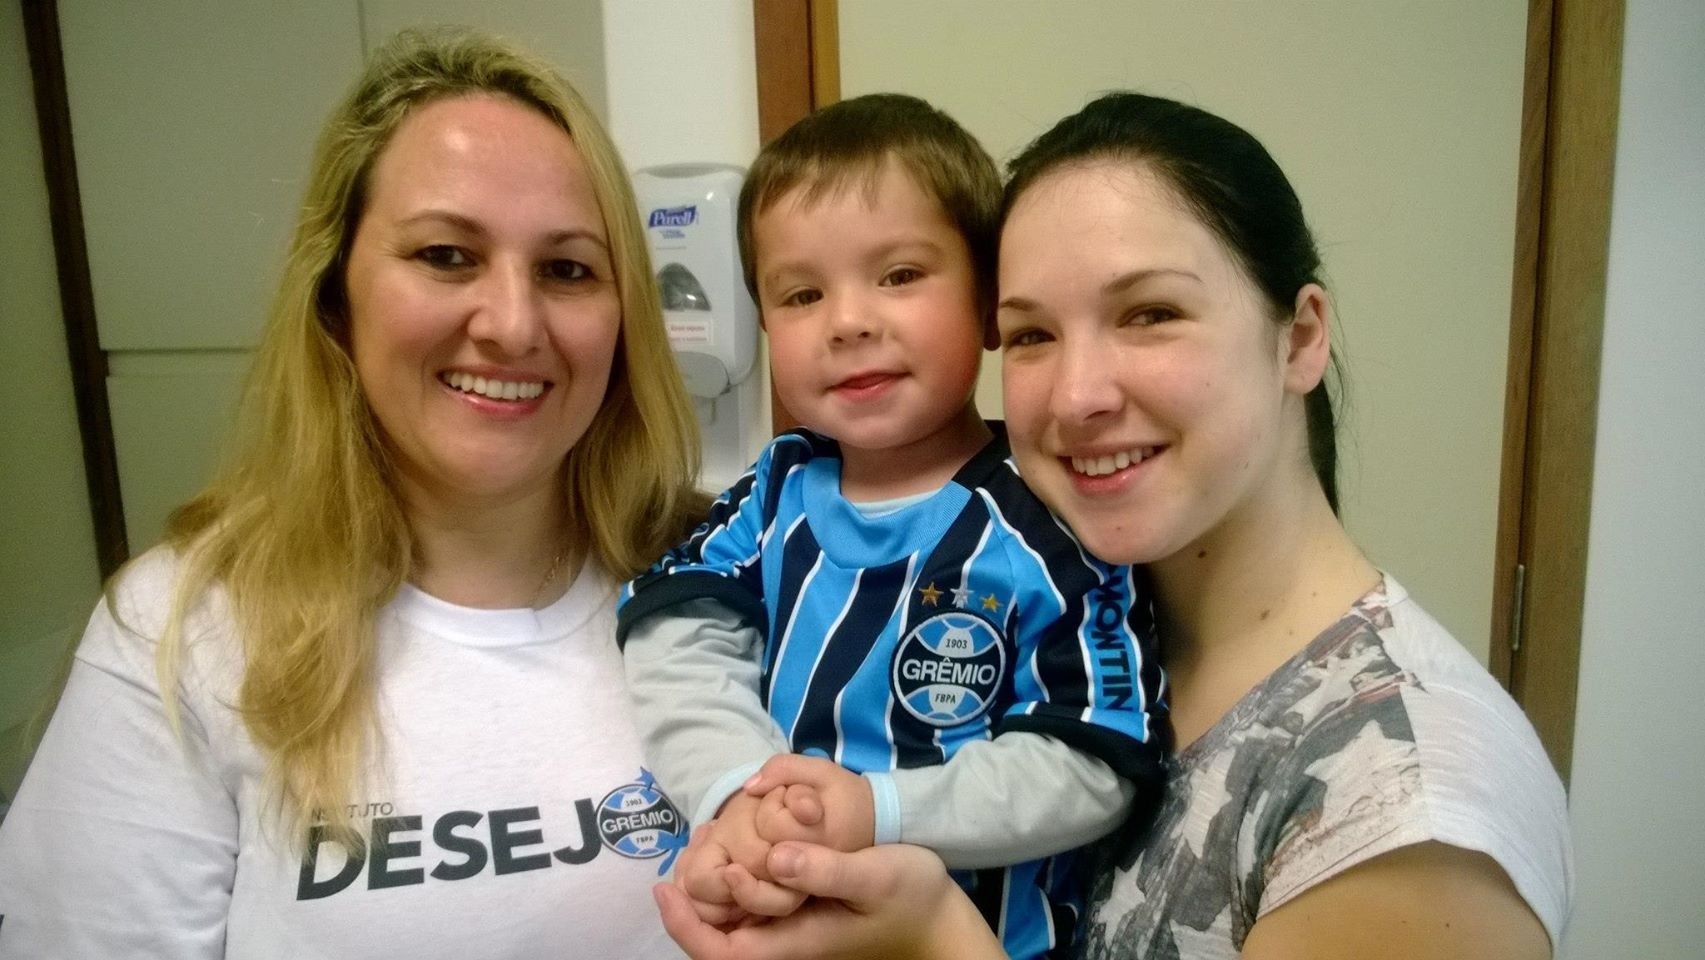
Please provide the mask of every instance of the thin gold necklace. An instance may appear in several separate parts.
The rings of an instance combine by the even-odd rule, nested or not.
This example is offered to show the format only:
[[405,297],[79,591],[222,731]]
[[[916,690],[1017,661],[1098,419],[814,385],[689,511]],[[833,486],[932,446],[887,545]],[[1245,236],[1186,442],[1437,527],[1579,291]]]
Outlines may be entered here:
[[547,605],[543,601],[545,594],[560,570],[566,557],[566,551],[558,550],[547,569],[544,576],[535,592],[531,606],[536,609],[540,609]]

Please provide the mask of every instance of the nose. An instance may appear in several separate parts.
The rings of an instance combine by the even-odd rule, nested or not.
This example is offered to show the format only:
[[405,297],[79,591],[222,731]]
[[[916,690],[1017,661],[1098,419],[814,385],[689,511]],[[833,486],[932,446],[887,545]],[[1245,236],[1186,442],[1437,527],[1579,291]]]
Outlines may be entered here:
[[848,344],[872,338],[876,335],[879,326],[869,304],[862,298],[844,293],[826,299],[824,306],[827,317],[827,327],[832,342],[836,344]]
[[471,289],[475,298],[468,324],[468,334],[474,340],[492,347],[504,357],[524,357],[538,348],[545,334],[546,318],[542,295],[530,265],[494,263]]
[[1063,338],[1060,347],[1060,362],[1050,396],[1050,410],[1056,420],[1067,425],[1085,423],[1117,411],[1122,401],[1112,357],[1117,356],[1098,345],[1093,338],[1069,338]]

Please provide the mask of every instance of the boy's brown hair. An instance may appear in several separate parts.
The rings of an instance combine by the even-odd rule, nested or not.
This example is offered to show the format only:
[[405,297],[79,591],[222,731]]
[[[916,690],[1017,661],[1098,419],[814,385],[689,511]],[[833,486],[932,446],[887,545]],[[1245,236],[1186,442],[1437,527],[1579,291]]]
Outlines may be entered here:
[[939,204],[969,246],[982,309],[987,313],[994,302],[995,272],[1002,189],[995,164],[980,144],[952,118],[917,97],[882,92],[831,104],[805,117],[762,148],[747,174],[739,199],[737,229],[745,282],[754,299],[758,299],[754,220],[792,190],[801,188],[806,203],[861,182],[872,191],[887,159],[894,158],[922,190]]

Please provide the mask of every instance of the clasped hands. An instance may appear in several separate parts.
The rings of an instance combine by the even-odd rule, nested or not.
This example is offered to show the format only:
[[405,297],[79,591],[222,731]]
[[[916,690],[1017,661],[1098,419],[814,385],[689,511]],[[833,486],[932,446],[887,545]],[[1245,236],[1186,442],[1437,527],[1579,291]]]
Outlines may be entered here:
[[726,930],[792,914],[807,898],[807,894],[776,882],[766,865],[772,845],[786,841],[802,841],[850,853],[871,846],[874,838],[874,800],[868,780],[828,760],[790,754],[773,756],[746,784],[723,804],[715,818],[695,829],[675,869],[675,884],[685,892],[701,921]]

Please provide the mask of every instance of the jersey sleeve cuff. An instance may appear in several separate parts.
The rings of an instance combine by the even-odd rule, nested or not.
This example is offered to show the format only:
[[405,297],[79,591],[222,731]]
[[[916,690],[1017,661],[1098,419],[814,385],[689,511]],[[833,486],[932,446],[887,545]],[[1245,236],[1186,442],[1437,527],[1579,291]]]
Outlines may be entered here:
[[692,816],[691,826],[695,829],[715,818],[718,812],[725,802],[742,788],[745,783],[762,768],[764,761],[755,761],[733,768],[713,782],[704,794]]
[[892,776],[884,772],[867,772],[862,775],[869,784],[872,794],[874,815],[873,832],[873,844],[896,843],[900,841],[903,827],[899,794],[897,787]]

